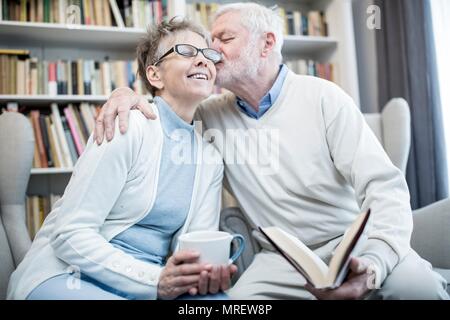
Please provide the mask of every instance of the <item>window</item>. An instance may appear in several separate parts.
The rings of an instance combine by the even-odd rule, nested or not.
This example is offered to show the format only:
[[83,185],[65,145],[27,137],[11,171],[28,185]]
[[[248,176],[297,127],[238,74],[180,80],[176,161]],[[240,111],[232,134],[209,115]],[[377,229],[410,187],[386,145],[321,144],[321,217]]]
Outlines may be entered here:
[[434,31],[437,57],[437,63],[442,107],[445,135],[447,146],[447,155],[449,179],[449,185],[450,183],[450,39],[449,35],[450,27],[450,1],[446,0],[431,0],[431,5],[433,20],[433,27]]

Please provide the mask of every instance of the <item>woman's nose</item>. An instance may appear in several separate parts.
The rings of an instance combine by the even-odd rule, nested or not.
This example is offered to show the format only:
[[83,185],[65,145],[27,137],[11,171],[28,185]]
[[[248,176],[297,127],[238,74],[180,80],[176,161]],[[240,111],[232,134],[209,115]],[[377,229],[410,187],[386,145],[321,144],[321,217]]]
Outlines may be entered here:
[[202,66],[202,65],[206,67],[207,65],[208,60],[205,58],[201,52],[199,52],[199,53],[196,57],[194,62],[195,66]]

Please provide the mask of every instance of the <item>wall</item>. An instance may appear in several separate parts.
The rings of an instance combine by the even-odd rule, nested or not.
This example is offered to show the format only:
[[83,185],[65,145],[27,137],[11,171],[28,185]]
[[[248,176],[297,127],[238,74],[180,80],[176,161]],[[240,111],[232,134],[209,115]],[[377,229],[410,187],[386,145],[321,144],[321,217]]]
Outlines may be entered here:
[[373,2],[373,0],[352,0],[354,25],[355,40],[357,59],[360,96],[360,108],[363,113],[368,113],[379,112],[378,97],[377,70],[376,47],[376,29],[372,30],[368,28],[366,23],[369,16],[367,13],[367,9]]

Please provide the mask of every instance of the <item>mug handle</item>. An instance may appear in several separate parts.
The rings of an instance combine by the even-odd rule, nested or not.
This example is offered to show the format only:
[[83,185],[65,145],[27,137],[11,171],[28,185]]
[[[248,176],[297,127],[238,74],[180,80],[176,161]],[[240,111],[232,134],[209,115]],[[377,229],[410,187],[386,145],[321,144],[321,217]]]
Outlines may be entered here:
[[243,236],[239,234],[234,234],[233,233],[231,242],[236,239],[238,240],[238,248],[236,251],[229,260],[228,263],[231,264],[235,262],[242,253],[245,248],[245,240]]

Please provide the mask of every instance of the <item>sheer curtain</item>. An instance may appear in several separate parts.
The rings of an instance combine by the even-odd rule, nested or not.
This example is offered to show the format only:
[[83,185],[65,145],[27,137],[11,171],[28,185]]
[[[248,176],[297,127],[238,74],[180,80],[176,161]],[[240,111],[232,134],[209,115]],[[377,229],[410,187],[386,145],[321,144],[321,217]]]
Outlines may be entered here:
[[449,183],[450,181],[450,0],[431,0],[431,5],[433,20],[433,27],[435,38],[436,53],[437,57],[438,75],[440,87],[442,111],[446,140],[447,159],[449,168],[448,173]]

